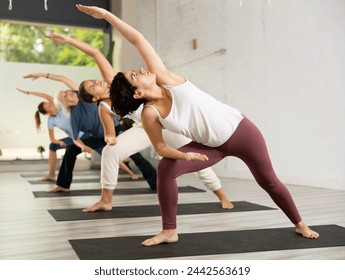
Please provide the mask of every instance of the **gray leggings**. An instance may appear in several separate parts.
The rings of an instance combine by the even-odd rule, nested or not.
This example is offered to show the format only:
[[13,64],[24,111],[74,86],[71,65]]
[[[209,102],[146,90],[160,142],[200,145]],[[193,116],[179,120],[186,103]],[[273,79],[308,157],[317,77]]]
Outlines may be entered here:
[[218,147],[210,147],[194,142],[190,142],[177,150],[185,152],[193,152],[205,154],[209,157],[209,161],[198,161],[188,162],[184,160],[178,160],[163,158],[159,163],[157,170],[157,189],[161,212],[162,217],[163,229],[176,229],[176,223],[178,192],[176,178],[184,174],[197,171],[213,165],[228,156],[234,156],[240,158],[248,166],[256,181],[271,197],[276,204],[287,216],[294,225],[300,222],[301,218],[293,200],[287,188],[277,177],[273,169],[264,138],[258,128],[245,117],[240,123],[237,129],[225,143]]

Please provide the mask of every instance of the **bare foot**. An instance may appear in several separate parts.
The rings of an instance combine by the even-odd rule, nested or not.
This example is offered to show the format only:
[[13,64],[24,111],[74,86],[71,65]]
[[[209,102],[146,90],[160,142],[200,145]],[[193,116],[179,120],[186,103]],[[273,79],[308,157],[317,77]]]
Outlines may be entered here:
[[297,233],[301,235],[306,238],[313,239],[317,239],[319,237],[319,233],[316,232],[312,230],[302,221],[295,225],[296,229],[295,229]]
[[234,208],[234,206],[227,197],[222,188],[220,188],[218,189],[213,191],[214,193],[218,198],[220,202],[223,209],[230,209]]
[[163,230],[157,235],[151,238],[146,240],[141,243],[144,246],[152,246],[157,245],[163,243],[174,243],[178,241],[178,236],[175,228],[172,230]]
[[88,212],[103,211],[108,211],[112,210],[112,203],[110,202],[106,203],[108,202],[99,201],[90,207],[83,209],[82,211],[86,213]]
[[234,208],[234,205],[226,198],[227,199],[223,199],[219,202],[221,202],[221,205],[223,209],[230,209]]
[[59,192],[69,192],[70,190],[71,189],[61,187],[59,186],[55,186],[54,188],[47,191],[48,192],[54,193]]

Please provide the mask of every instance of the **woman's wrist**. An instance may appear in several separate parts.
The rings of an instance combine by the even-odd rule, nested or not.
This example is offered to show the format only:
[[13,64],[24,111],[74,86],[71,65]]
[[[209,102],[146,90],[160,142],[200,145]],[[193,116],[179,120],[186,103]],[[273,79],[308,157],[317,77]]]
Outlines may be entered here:
[[115,15],[108,11],[105,11],[102,15],[102,19],[107,21],[109,22]]
[[49,79],[49,73],[47,73],[46,76],[47,79]]

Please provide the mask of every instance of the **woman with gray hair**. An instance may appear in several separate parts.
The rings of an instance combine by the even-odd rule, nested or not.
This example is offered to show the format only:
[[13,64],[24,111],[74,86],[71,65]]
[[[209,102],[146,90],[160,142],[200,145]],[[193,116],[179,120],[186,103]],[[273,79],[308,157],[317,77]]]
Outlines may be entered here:
[[[54,97],[48,94],[39,92],[17,89],[19,91],[25,94],[40,97],[45,99],[48,101],[42,102],[38,105],[38,109],[35,114],[36,127],[38,131],[40,130],[41,122],[40,114],[48,115],[48,129],[50,141],[49,150],[49,168],[48,175],[42,178],[41,180],[54,182],[55,180],[56,161],[57,157],[56,150],[63,149],[73,144],[71,136],[72,131],[69,116],[70,118],[70,110],[62,101],[62,96],[68,91],[73,91],[78,88],[78,85],[71,80],[64,76],[47,73],[34,73],[23,76],[23,78],[35,80],[41,78],[50,79],[64,83],[69,88],[66,90],[61,90],[56,93]],[[68,135],[60,140],[55,138],[54,128],[59,128]],[[84,133],[80,133],[81,138]]]

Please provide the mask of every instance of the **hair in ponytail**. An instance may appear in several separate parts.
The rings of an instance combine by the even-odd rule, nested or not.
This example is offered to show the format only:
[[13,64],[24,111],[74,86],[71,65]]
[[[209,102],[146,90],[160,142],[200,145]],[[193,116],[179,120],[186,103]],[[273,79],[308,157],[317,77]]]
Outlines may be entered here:
[[41,127],[40,128],[41,124],[40,113],[45,114],[48,112],[44,109],[44,102],[41,102],[38,106],[38,110],[36,112],[34,118],[35,116],[35,120],[36,126],[37,131],[40,131]]
[[41,127],[40,128],[41,123],[40,114],[39,116],[39,111],[36,111],[34,116],[35,118],[36,127],[37,131],[40,131]]

